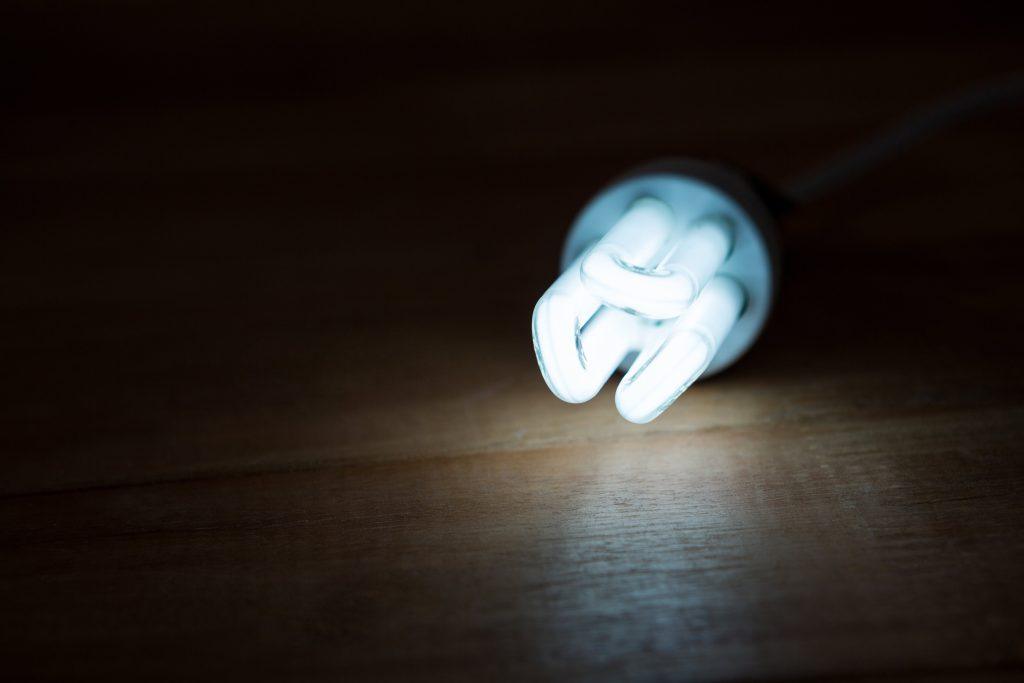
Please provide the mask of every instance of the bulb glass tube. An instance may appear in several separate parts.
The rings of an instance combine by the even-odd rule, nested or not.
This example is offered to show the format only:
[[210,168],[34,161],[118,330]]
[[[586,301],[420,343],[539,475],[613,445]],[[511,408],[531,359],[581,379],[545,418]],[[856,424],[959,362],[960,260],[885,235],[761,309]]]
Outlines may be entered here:
[[538,362],[547,385],[557,397],[567,402],[581,403],[594,397],[636,343],[641,324],[636,318],[622,311],[603,306],[601,301],[586,290],[580,278],[581,256],[564,272],[538,301],[533,314],[533,340]]
[[660,201],[648,198],[639,200],[608,233],[586,255],[581,265],[581,277],[590,292],[610,305],[648,318],[661,320],[678,317],[690,305],[728,256],[732,246],[732,228],[728,219],[721,216],[706,217],[691,227],[680,237],[674,232],[672,211]]
[[742,311],[746,295],[741,286],[732,278],[719,276],[713,278],[702,291],[692,306],[677,321],[657,326],[616,391],[616,407],[623,417],[635,423],[645,423],[654,419],[672,404],[707,368],[721,343],[729,333]]

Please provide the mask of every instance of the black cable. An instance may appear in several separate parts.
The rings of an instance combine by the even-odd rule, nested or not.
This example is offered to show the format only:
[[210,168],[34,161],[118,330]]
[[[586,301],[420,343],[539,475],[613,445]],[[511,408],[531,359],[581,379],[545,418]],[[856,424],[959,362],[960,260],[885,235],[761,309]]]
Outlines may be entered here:
[[1024,72],[1016,72],[972,87],[912,112],[890,128],[863,144],[840,154],[825,164],[797,178],[787,186],[786,193],[792,202],[802,204],[817,198],[824,193],[850,181],[884,161],[939,130],[966,118],[1024,98]]

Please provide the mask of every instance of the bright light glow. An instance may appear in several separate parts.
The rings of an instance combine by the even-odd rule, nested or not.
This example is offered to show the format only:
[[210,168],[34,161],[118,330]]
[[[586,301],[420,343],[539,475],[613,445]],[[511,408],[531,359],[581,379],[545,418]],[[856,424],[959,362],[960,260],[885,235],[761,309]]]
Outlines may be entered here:
[[648,318],[660,320],[678,317],[690,305],[728,256],[732,246],[732,227],[728,217],[710,215],[689,228],[680,236],[675,230],[671,210],[662,202],[650,198],[639,200],[584,257],[581,267],[581,276],[588,290],[608,305]]
[[703,290],[692,306],[676,321],[661,325],[646,343],[618,388],[616,394],[616,406],[622,416],[635,423],[646,423],[657,417],[679,397],[705,370],[722,342],[737,320],[743,307],[745,295],[737,281],[727,277],[715,277]]
[[623,417],[635,423],[647,423],[658,416],[704,373],[743,311],[747,293],[734,278],[716,274],[729,257],[735,237],[733,221],[726,215],[712,213],[681,227],[669,207],[658,199],[644,198],[634,202],[594,246],[575,259],[536,304],[533,316],[533,341],[542,374],[551,391],[563,401],[578,403],[592,399],[629,354],[638,353],[616,392],[616,407]]
[[581,258],[574,262],[545,293],[535,306],[533,317],[533,341],[539,364],[546,383],[555,395],[566,402],[578,403],[590,400],[602,387],[630,350],[636,346],[641,324],[638,319],[622,311],[602,306],[601,301],[586,290],[580,279]]

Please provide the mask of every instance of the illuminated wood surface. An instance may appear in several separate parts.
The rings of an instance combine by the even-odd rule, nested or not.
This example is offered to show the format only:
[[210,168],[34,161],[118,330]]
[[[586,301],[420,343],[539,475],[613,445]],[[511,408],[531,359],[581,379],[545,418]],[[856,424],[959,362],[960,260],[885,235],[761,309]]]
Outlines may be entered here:
[[[566,406],[549,395],[537,371],[529,336],[529,308],[555,275],[557,249],[574,212],[604,181],[632,165],[667,153],[718,154],[777,179],[792,175],[908,107],[1007,66],[1012,46],[824,49],[611,60],[595,65],[529,63],[495,71],[453,70],[304,99],[53,110],[7,117],[12,149],[0,171],[13,195],[2,246],[3,476],[0,480],[0,659],[13,679],[37,677],[396,679],[517,678],[752,680],[1008,680],[1024,675],[1024,279],[1021,275],[1024,141],[1018,108],[961,126],[790,221],[783,300],[763,342],[734,370],[693,388],[672,410],[646,428],[627,424],[614,411],[611,385],[589,405]],[[689,95],[662,85],[670,80],[700,93],[698,107]]]

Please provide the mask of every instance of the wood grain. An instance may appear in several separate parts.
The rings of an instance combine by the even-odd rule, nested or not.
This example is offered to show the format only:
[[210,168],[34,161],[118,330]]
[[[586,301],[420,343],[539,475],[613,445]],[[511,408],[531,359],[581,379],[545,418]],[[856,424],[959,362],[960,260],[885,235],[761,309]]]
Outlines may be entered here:
[[547,392],[535,366],[527,325],[533,301],[553,277],[558,246],[576,208],[608,178],[650,157],[684,153],[732,158],[771,178],[787,178],[913,104],[1023,62],[1016,38],[959,38],[950,26],[941,43],[756,46],[740,51],[693,50],[511,63],[489,52],[474,69],[439,66],[291,99],[282,80],[267,100],[247,100],[251,82],[223,99],[136,93],[134,102],[67,109],[46,98],[4,116],[12,143],[0,173],[12,196],[2,240],[0,438],[6,468],[0,484],[0,664],[10,680],[74,678],[361,679],[1012,680],[1024,675],[1024,404],[1022,240],[1024,140],[1019,108],[965,123],[793,218],[787,225],[786,275],[780,308],[763,341],[732,371],[694,387],[675,408],[645,428],[626,423],[614,413],[611,387],[585,406],[562,405]]

